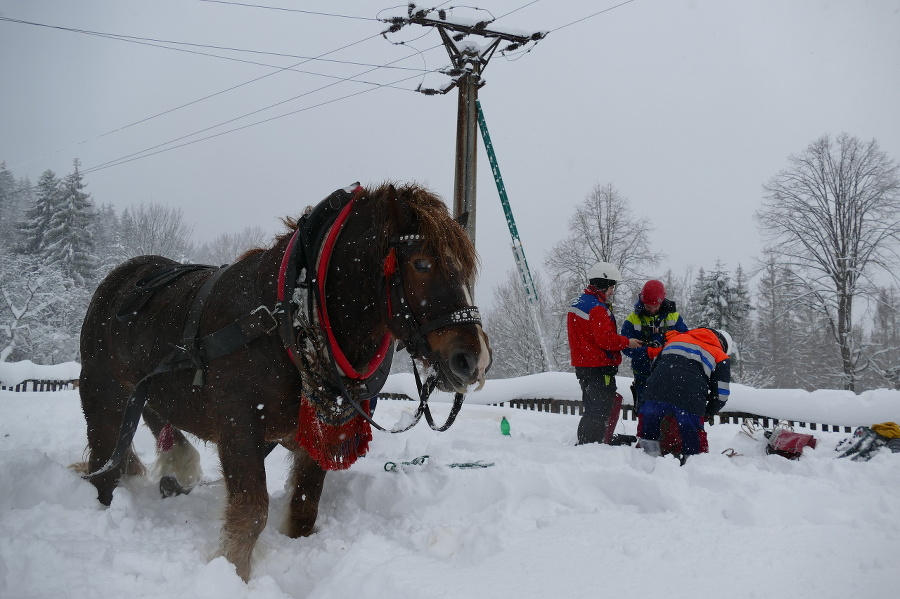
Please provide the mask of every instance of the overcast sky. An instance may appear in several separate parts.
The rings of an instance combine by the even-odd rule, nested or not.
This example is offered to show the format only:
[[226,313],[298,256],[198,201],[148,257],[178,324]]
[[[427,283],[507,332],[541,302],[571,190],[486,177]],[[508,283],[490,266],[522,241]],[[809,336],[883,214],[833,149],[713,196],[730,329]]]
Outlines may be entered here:
[[[0,19],[0,157],[17,176],[36,180],[46,168],[64,176],[79,157],[94,201],[121,209],[143,201],[180,206],[200,242],[253,224],[275,232],[280,216],[300,214],[303,207],[354,181],[418,180],[452,202],[457,92],[429,97],[412,90],[446,85],[444,76],[422,74],[450,64],[435,30],[414,25],[384,39],[378,16],[398,13],[396,4],[365,0],[249,0],[243,3],[190,0],[0,0],[0,18],[138,39],[130,41]],[[900,160],[900,0],[633,0],[618,7],[622,0],[483,0],[478,4],[496,18],[497,29],[551,32],[527,54],[495,55],[486,69],[480,98],[529,262],[538,270],[548,249],[567,235],[567,220],[595,185],[611,183],[654,225],[653,248],[669,255],[657,273],[724,264],[749,268],[762,249],[753,216],[762,198],[761,186],[820,135],[845,132],[865,140],[876,138],[887,155]],[[477,303],[489,305],[492,288],[513,268],[508,232],[486,156],[479,148],[477,242],[483,264]],[[478,16],[470,9],[454,9],[452,16],[469,20]],[[123,157],[129,162],[90,172]]]

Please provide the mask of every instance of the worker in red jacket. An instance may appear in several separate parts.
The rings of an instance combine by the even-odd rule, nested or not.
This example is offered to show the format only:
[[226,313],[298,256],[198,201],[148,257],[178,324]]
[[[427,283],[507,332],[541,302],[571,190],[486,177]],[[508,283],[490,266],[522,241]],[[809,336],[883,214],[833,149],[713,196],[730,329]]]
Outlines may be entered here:
[[567,314],[567,329],[572,365],[582,390],[583,412],[577,431],[578,444],[593,443],[610,443],[618,418],[622,398],[616,391],[615,377],[622,359],[621,351],[626,348],[635,348],[641,345],[640,340],[628,338],[619,334],[613,314],[608,304],[622,275],[617,268],[606,262],[598,262],[588,272],[589,285],[580,296],[573,301]]
[[648,348],[648,356],[653,359],[653,365],[645,387],[639,412],[638,434],[640,446],[646,453],[656,456],[661,455],[661,425],[665,419],[675,420],[681,444],[682,465],[689,455],[701,453],[704,419],[709,419],[725,406],[730,393],[730,355],[734,350],[734,342],[726,331],[698,327],[685,332],[667,331],[663,348]]

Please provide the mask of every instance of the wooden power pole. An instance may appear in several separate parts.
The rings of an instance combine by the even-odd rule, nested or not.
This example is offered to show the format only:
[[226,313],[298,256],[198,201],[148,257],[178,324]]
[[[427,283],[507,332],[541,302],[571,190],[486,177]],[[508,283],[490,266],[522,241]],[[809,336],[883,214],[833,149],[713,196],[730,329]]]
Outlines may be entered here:
[[[393,25],[388,31],[394,32],[406,25],[411,24],[433,27],[437,29],[452,62],[452,68],[447,72],[452,78],[452,83],[442,89],[419,89],[428,95],[449,93],[455,86],[459,91],[456,147],[453,212],[455,218],[468,212],[466,230],[470,238],[475,242],[476,220],[476,167],[478,126],[478,89],[485,84],[481,78],[482,72],[501,43],[508,42],[504,50],[514,50],[529,42],[541,40],[545,35],[542,31],[527,36],[489,29],[490,21],[479,22],[474,25],[455,23],[447,19],[446,11],[438,9],[420,9],[410,3],[407,18],[396,18],[388,21]],[[488,41],[476,43],[471,40],[476,36]]]

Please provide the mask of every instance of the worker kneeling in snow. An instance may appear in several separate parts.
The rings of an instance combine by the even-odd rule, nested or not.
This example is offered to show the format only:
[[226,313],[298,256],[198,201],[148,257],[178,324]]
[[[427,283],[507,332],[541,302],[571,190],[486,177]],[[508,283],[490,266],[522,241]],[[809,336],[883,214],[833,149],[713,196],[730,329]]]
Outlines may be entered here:
[[733,352],[733,341],[726,331],[698,327],[685,332],[667,331],[665,345],[661,348],[649,348],[647,355],[655,360],[646,384],[639,413],[638,434],[640,446],[648,454],[659,456],[662,452],[660,445],[662,422],[668,418],[676,423],[681,442],[681,462],[685,461],[687,456],[700,453],[703,433],[704,417],[709,419],[724,406],[729,396],[730,370],[729,354]]

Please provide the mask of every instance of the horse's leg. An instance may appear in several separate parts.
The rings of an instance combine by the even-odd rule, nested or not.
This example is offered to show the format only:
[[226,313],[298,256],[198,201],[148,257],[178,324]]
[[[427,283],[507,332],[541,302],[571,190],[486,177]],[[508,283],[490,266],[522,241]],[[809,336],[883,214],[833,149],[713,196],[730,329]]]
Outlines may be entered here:
[[311,535],[317,518],[319,504],[326,473],[309,455],[306,451],[299,449],[292,452],[293,460],[290,481],[292,492],[288,514],[281,531],[291,538]]
[[[124,407],[128,394],[127,390],[110,375],[99,374],[86,366],[80,379],[79,390],[87,426],[87,436],[89,455],[86,472],[95,472],[104,466],[112,455],[120,435]],[[110,505],[114,490],[123,473],[130,475],[142,475],[147,472],[131,445],[121,463],[107,472],[89,479],[98,490],[98,500],[105,505]]]
[[[169,450],[163,451],[157,445],[157,467],[160,478],[160,491],[164,497],[189,493],[192,489],[202,478],[202,470],[200,464],[200,454],[179,429],[170,426],[173,444]],[[145,407],[142,413],[144,421],[150,429],[157,441],[167,423],[153,408]]]
[[237,574],[245,581],[249,580],[252,551],[267,521],[269,498],[266,483],[264,459],[266,455],[265,444],[254,441],[246,430],[237,435],[229,434],[219,440],[219,453],[228,496],[222,535],[222,553],[236,568]]

